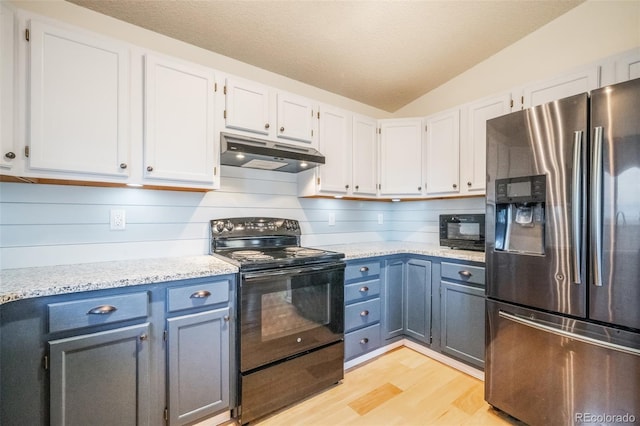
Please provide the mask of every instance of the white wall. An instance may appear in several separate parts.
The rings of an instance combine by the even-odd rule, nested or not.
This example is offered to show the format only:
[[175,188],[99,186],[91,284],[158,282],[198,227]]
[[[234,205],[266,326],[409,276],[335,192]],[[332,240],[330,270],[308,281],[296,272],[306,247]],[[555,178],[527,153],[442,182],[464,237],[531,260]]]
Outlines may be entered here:
[[[438,215],[442,212],[480,212],[484,209],[483,198],[443,201],[429,201],[398,203],[325,199],[302,199],[297,197],[296,174],[222,167],[222,188],[218,191],[202,193],[145,190],[129,188],[105,188],[13,183],[0,183],[0,269],[158,257],[169,257],[208,254],[209,250],[209,220],[219,218],[249,216],[283,217],[297,219],[301,224],[303,246],[307,246],[400,239],[438,244]],[[126,230],[112,232],[109,227],[110,209],[125,209],[126,215]],[[328,226],[329,213],[335,214],[335,226]],[[378,224],[378,214],[383,214],[383,224]]]
[[393,116],[402,117],[427,115],[491,95],[507,92],[526,84],[550,78],[615,54],[635,48],[640,48],[640,1],[609,1],[589,0],[506,48],[479,64],[395,112]]

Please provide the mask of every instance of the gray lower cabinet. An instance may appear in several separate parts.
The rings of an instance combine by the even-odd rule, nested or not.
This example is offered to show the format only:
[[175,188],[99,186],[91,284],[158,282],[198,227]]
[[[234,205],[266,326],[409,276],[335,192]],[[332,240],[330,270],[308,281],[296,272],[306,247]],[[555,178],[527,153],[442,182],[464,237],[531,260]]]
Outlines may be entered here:
[[431,261],[425,259],[404,257],[396,259],[390,259],[386,261],[385,270],[385,297],[384,336],[386,340],[402,336],[407,336],[423,343],[429,343],[431,330]]
[[381,279],[381,260],[368,259],[363,261],[348,261],[345,271],[345,359],[347,360],[355,358],[373,350],[378,349],[381,345],[381,322],[382,310],[381,293],[383,285]]
[[149,425],[150,406],[149,402],[150,356],[150,346],[148,340],[150,324],[143,324],[50,341],[50,424],[54,426],[61,425]]
[[485,327],[485,309],[484,268],[480,266],[443,262],[441,273],[441,325],[441,351],[456,358],[484,369]]

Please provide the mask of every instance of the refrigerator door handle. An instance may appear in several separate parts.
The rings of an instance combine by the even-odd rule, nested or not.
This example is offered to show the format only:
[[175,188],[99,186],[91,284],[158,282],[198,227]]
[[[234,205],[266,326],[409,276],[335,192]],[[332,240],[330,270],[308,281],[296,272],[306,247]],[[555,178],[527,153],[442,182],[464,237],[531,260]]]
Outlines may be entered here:
[[603,286],[602,273],[602,198],[603,146],[603,127],[599,126],[594,128],[594,134],[592,150],[591,177],[591,227],[590,231],[591,263],[591,268],[593,279],[593,285],[598,286]]
[[526,318],[500,310],[498,314],[500,317],[541,331],[550,333],[594,346],[625,353],[636,356],[640,356],[640,349],[630,347],[600,340],[568,331],[552,326],[547,323],[541,323],[531,319]]
[[582,261],[581,256],[582,238],[582,224],[581,220],[582,202],[582,131],[574,131],[573,161],[572,190],[572,234],[573,254],[572,258],[573,268],[573,282],[576,284],[582,284],[581,269]]

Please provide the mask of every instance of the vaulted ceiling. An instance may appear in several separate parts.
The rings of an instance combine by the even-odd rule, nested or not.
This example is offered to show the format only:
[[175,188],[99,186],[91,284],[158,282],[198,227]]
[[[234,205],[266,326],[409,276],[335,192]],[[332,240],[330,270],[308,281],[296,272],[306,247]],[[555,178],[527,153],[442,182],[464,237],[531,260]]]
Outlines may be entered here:
[[141,0],[66,0],[79,5],[133,24],[346,97],[386,111],[393,112],[468,69],[580,4],[584,0],[519,0],[337,1]]

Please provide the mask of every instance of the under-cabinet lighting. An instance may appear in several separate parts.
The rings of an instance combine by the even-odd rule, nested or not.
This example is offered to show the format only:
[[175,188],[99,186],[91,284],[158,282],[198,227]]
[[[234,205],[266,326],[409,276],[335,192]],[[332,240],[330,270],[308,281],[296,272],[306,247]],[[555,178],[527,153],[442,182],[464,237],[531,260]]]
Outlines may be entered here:
[[300,167],[304,168],[308,167],[308,163],[304,162],[301,162],[300,165]]
[[390,200],[393,202],[399,202],[402,200],[400,199],[394,198]]
[[143,187],[143,185],[142,184],[132,183],[127,183],[126,185],[130,187]]
[[236,156],[237,159],[243,159],[245,158],[244,154],[240,153],[239,152]]
[[343,196],[341,195],[335,195],[334,198],[339,199],[343,198]]

